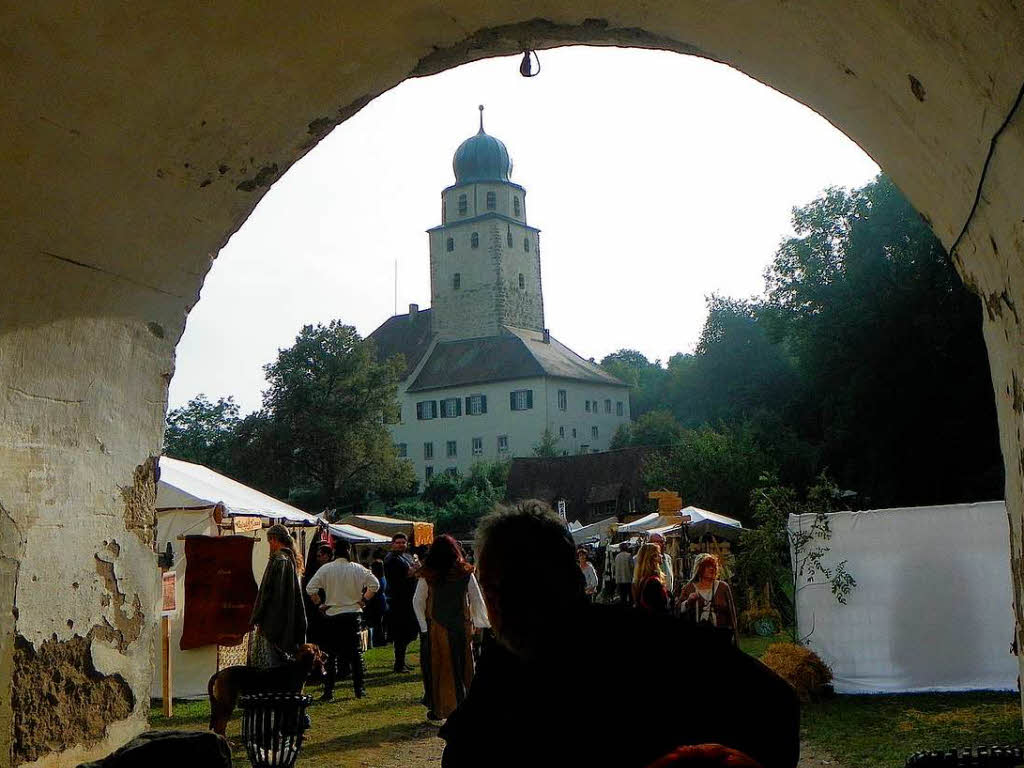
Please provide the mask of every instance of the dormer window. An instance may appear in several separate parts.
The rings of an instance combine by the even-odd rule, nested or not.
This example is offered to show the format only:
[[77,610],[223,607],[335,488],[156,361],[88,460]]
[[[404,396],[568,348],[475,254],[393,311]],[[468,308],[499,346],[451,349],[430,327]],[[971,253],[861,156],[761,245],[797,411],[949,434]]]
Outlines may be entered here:
[[514,216],[519,217],[521,213],[520,199],[516,196],[514,196],[513,201],[513,206]]
[[454,273],[453,278],[453,290],[459,290],[461,286],[461,277],[460,273]]
[[521,289],[525,289],[525,278],[524,276],[521,272],[519,275],[519,288]]
[[479,247],[479,235],[476,231],[471,234],[471,248],[476,249]]
[[458,202],[458,209],[459,215],[463,216],[467,214],[468,210],[468,206],[467,195],[464,193],[459,195]]
[[530,242],[528,237],[526,237],[523,244],[524,249],[525,253],[530,251]]
[[492,191],[486,193],[486,206],[487,210],[496,210],[496,193]]
[[448,237],[446,243],[446,248],[448,252],[454,252],[454,237]]

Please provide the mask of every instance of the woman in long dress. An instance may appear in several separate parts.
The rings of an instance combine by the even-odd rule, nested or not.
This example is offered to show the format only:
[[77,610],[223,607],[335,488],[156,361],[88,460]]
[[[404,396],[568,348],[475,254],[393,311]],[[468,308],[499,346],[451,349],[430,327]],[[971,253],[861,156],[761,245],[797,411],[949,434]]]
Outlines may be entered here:
[[634,574],[633,591],[634,604],[640,608],[649,612],[663,614],[669,611],[669,598],[666,586],[666,579],[663,569],[663,560],[660,548],[652,543],[646,543],[640,549]]
[[276,523],[265,531],[271,554],[256,599],[250,623],[253,628],[249,650],[248,665],[259,668],[269,668],[283,665],[293,660],[300,645],[305,643],[307,624],[303,594],[300,582],[302,559],[287,528]]
[[701,627],[712,629],[726,641],[736,645],[737,616],[731,589],[727,583],[717,578],[720,569],[718,558],[712,553],[700,553],[695,559],[692,577],[680,592],[680,613],[683,618]]
[[458,543],[448,534],[436,538],[418,573],[418,581],[413,600],[413,606],[421,633],[421,655],[427,692],[428,719],[445,719],[464,700],[474,673],[472,642],[474,628],[490,627],[484,601],[471,564],[467,563]]

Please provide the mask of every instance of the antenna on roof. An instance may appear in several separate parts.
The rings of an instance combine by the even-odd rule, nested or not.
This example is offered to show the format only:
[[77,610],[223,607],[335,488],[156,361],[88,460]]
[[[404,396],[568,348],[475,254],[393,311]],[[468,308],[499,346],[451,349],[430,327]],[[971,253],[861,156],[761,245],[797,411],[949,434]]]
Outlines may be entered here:
[[480,122],[479,133],[484,133],[483,120],[484,105],[480,104],[478,107],[480,114]]
[[397,316],[397,306],[398,284],[398,268],[397,259],[396,257],[394,264],[394,315]]

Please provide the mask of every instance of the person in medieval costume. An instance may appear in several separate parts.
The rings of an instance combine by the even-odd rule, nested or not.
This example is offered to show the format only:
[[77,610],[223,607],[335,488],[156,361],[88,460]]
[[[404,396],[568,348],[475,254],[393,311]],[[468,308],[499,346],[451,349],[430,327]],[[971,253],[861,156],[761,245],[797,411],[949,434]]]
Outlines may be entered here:
[[711,629],[729,643],[736,645],[737,614],[730,587],[727,583],[717,578],[720,570],[718,558],[712,553],[700,553],[695,559],[692,577],[680,592],[680,614],[683,619],[705,629]]
[[394,672],[406,673],[414,671],[406,663],[406,648],[417,635],[416,617],[412,605],[414,590],[416,585],[415,570],[415,562],[408,552],[408,539],[405,533],[396,533],[392,538],[391,551],[384,560],[383,564],[387,585],[387,595],[389,606],[389,632],[394,645]]
[[442,535],[435,540],[418,574],[419,578],[414,595],[413,606],[421,633],[421,651],[427,694],[428,720],[446,719],[464,699],[473,677],[474,663],[472,644],[474,629],[490,627],[481,591],[473,572],[473,566],[467,563],[460,546],[450,535]]
[[253,630],[249,648],[248,665],[259,668],[269,668],[283,665],[292,661],[299,646],[305,643],[307,624],[303,594],[300,580],[303,569],[303,562],[290,533],[284,525],[276,524],[266,530],[270,554],[256,599],[250,623]]

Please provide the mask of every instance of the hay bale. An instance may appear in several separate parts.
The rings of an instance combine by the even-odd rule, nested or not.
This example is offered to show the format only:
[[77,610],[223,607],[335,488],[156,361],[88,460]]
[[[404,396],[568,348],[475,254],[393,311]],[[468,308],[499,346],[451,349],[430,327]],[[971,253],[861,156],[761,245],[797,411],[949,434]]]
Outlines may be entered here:
[[801,702],[807,702],[819,699],[832,693],[831,683],[833,678],[832,672],[819,656],[806,647],[792,643],[777,643],[769,646],[761,658],[762,662],[790,684],[795,690]]

